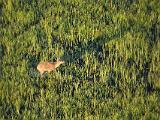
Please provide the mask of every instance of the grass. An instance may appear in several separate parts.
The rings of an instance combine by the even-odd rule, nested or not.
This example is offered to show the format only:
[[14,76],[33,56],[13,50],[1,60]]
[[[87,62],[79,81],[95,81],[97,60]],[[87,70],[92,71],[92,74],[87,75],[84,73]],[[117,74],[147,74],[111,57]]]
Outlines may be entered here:
[[[139,119],[158,120],[160,117],[160,52],[160,2],[157,0],[118,1],[112,0],[91,1],[75,0],[64,0],[66,1],[50,0],[45,1],[43,0],[6,0],[8,1],[1,0],[0,3],[0,89],[0,119],[64,119],[68,120],[73,119],[97,120],[116,119]],[[61,58],[66,62],[55,71],[50,74],[45,74],[42,78],[36,69],[37,64],[42,60],[53,61],[57,58]]]

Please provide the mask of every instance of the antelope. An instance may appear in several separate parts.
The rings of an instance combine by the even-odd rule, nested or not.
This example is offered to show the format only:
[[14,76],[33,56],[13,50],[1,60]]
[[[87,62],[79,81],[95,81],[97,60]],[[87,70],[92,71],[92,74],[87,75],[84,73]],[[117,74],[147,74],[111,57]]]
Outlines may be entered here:
[[41,62],[37,65],[37,69],[40,73],[42,76],[44,72],[46,72],[50,73],[51,71],[55,71],[57,67],[58,67],[62,64],[65,62],[58,59],[57,60],[56,62],[47,62],[47,61],[45,62]]

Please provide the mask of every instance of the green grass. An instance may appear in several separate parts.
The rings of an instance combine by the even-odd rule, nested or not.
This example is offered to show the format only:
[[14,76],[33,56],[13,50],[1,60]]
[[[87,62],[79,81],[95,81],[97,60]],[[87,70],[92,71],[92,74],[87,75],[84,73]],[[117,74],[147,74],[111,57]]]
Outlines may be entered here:
[[[125,0],[121,1],[111,0],[91,0],[87,1],[83,0],[24,0],[0,0],[0,119],[58,119],[69,120],[73,119],[86,120],[112,120],[116,119],[129,120],[136,119],[149,120],[156,120],[160,119],[160,31],[160,4],[159,0]],[[61,65],[56,71],[41,77],[36,68],[37,64],[41,61],[55,61],[57,57],[65,61],[65,64]]]

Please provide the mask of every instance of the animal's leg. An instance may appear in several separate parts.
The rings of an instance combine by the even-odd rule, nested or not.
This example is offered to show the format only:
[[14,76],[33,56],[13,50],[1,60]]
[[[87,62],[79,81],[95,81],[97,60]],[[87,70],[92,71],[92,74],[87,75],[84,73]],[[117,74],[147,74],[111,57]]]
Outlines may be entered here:
[[41,77],[43,75],[44,71],[40,71]]

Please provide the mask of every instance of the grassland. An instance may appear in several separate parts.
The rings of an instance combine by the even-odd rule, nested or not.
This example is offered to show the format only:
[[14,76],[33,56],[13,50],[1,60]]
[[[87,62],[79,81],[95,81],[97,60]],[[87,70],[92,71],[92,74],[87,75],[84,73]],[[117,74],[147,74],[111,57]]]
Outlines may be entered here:
[[[113,0],[55,0],[0,0],[0,119],[22,119],[27,120],[32,119],[39,120],[43,119],[68,120],[121,120],[136,120],[140,119],[145,120],[156,120],[160,119],[160,6],[160,0],[123,0],[119,1]],[[50,74],[45,74],[42,78],[36,69],[37,64],[41,61],[55,61],[57,57],[64,60],[65,64]]]

